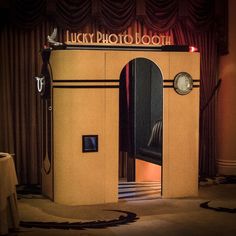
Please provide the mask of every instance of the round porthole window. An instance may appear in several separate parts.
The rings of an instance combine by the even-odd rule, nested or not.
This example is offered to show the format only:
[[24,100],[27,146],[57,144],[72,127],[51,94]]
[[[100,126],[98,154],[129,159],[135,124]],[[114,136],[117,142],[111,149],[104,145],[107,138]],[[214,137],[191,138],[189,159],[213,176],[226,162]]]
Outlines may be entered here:
[[193,87],[193,80],[190,74],[186,72],[181,72],[177,74],[174,79],[174,88],[177,93],[181,95],[185,95],[191,92],[191,91]]

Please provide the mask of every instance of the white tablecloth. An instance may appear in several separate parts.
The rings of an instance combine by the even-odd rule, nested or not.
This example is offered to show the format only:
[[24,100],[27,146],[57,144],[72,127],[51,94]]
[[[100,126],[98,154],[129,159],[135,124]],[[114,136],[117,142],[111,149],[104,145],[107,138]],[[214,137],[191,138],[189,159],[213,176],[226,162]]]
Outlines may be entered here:
[[0,151],[0,235],[3,235],[8,233],[9,228],[13,229],[17,229],[19,226],[19,217],[17,205],[16,184],[18,183],[13,159],[11,155],[7,153],[1,153]]

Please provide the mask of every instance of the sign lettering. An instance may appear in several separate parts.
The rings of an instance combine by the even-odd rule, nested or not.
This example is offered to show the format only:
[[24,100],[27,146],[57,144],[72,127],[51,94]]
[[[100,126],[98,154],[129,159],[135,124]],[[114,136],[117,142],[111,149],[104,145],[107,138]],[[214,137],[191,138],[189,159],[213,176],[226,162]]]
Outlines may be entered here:
[[83,33],[77,32],[79,33],[69,32],[67,29],[66,34],[66,39],[65,44],[70,45],[112,45],[123,46],[127,45],[142,46],[155,46],[170,45],[172,44],[172,40],[171,36],[165,35],[156,35],[156,34],[151,36],[147,35],[142,35],[139,33],[135,33],[135,35],[133,36],[129,34],[113,34],[115,33],[110,34],[106,34],[99,31],[95,33]]

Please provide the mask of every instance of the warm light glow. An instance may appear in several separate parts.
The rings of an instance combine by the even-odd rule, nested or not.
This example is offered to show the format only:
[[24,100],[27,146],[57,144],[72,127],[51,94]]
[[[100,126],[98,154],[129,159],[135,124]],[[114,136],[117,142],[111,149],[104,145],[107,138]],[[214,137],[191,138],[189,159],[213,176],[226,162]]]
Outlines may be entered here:
[[189,52],[197,52],[198,50],[199,49],[193,46],[189,46]]
[[149,181],[147,182],[156,181],[161,181],[161,166],[144,161],[137,159],[136,160],[136,182],[142,182]]

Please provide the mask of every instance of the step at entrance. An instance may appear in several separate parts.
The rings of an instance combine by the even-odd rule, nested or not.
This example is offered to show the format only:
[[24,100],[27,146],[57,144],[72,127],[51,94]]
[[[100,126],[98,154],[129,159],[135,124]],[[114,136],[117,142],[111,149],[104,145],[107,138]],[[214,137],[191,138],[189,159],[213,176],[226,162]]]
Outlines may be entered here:
[[161,183],[160,181],[158,182],[120,182],[119,185],[118,190],[119,196],[119,200],[126,200],[130,201],[139,200],[150,200],[154,199],[161,198]]

